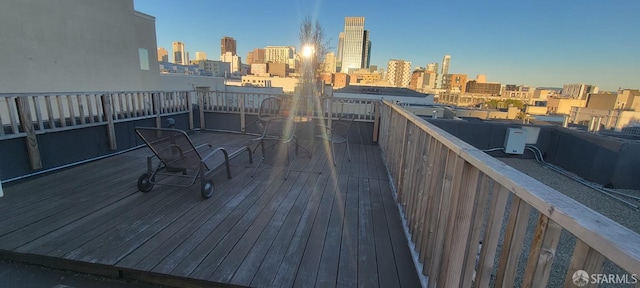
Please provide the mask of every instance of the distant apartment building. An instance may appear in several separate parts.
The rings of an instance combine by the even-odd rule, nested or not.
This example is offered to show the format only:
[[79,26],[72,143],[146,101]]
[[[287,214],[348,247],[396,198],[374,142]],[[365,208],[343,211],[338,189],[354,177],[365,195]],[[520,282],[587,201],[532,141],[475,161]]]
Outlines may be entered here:
[[336,61],[337,71],[335,72],[339,72],[341,71],[340,69],[342,65],[342,61],[343,51],[344,46],[345,32],[340,32],[339,35],[338,39],[337,56]]
[[336,57],[335,53],[332,52],[328,52],[325,56],[322,66],[322,72],[329,73],[336,73],[336,65],[337,65],[336,61]]
[[338,60],[341,64],[341,72],[345,72],[349,73],[350,69],[368,68],[370,64],[371,43],[369,31],[364,29],[365,21],[365,17],[345,17],[344,31],[342,43],[339,42],[338,52],[339,56]]
[[505,85],[505,89],[501,94],[502,98],[511,99],[515,99],[523,101],[529,104],[533,104],[533,95],[536,89],[525,85],[515,86],[517,85]]
[[237,55],[236,50],[236,41],[233,37],[224,36],[220,41],[221,53],[222,56],[228,52],[230,52],[233,56]]
[[450,91],[455,92],[466,93],[466,88],[468,77],[466,74],[443,74],[442,77],[441,88]]
[[409,86],[411,78],[411,62],[397,59],[393,59],[388,62],[387,71],[387,79],[390,84],[395,87],[403,87],[405,88]]
[[169,62],[168,53],[168,51],[164,48],[161,47],[157,49],[158,57],[158,62]]
[[280,63],[287,64],[291,67],[295,67],[296,61],[296,51],[295,47],[291,46],[266,46],[265,49],[265,62]]
[[562,96],[577,99],[586,100],[589,93],[599,93],[599,87],[587,84],[568,84],[563,86],[562,92]]
[[441,70],[440,74],[442,78],[441,84],[440,88],[444,89],[448,89],[445,87],[444,76],[445,75],[449,74],[449,69],[450,65],[451,57],[450,55],[446,55],[443,57]]
[[268,73],[267,70],[267,64],[261,63],[252,63],[250,67],[251,74],[256,75],[264,74]]
[[207,54],[204,52],[196,52],[196,61],[205,60],[207,60]]
[[221,61],[208,60],[197,60],[196,62],[199,68],[204,76],[223,77],[228,76],[231,72],[231,67],[230,63]]
[[227,52],[220,56],[220,61],[230,63],[232,73],[241,71],[241,57],[240,57],[236,55],[232,54],[232,52]]
[[334,82],[334,73],[329,73],[325,72],[320,74],[320,79],[323,84],[332,85]]
[[409,89],[416,91],[422,91],[424,85],[425,71],[424,69],[420,68],[418,68],[412,72],[409,87]]
[[377,71],[372,71],[368,69],[352,69],[352,73],[348,73],[350,78],[349,84],[372,84],[380,82],[382,79],[382,74]]
[[500,95],[501,89],[501,83],[480,83],[476,80],[472,80],[467,82],[465,92],[472,94],[479,94],[492,96],[496,96]]
[[289,75],[288,70],[289,72],[289,65],[284,63],[269,63],[271,62],[267,63],[267,73],[268,73],[274,76],[283,77],[288,77]]
[[334,88],[340,88],[348,86],[348,85],[350,82],[350,76],[349,74],[340,72],[341,73],[335,73],[334,76],[334,84],[333,82]]
[[589,95],[586,105],[586,108],[600,110],[623,110],[640,112],[640,90],[623,89],[625,90],[620,90],[616,93],[593,93]]
[[299,83],[299,79],[295,78],[281,77],[270,77],[251,75],[242,76],[242,86],[263,87],[278,87],[282,88],[284,92],[294,92]]
[[547,114],[563,114],[568,115],[571,113],[572,107],[585,107],[587,101],[585,100],[567,97],[551,97],[547,99]]
[[255,49],[247,53],[247,64],[261,64],[266,63],[265,60],[265,49],[261,48],[255,48]]
[[185,65],[188,64],[188,57],[187,57],[184,43],[179,41],[177,41],[172,43],[173,61],[174,62],[172,63]]

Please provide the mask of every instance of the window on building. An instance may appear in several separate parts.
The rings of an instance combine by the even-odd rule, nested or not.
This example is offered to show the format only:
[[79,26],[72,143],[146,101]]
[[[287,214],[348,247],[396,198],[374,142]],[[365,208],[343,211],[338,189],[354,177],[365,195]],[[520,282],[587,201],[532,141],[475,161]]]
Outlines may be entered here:
[[147,49],[141,48],[139,48],[139,57],[140,69],[143,70],[149,70],[149,58]]

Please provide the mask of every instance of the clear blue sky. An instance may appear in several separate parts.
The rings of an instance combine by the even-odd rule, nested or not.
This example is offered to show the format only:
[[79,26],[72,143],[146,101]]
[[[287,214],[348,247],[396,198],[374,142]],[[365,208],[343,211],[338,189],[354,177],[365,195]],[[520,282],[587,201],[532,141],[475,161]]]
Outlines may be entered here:
[[220,52],[220,37],[229,36],[237,39],[237,53],[244,59],[250,50],[271,45],[291,45],[299,47],[298,32],[301,20],[308,14],[321,22],[334,50],[346,16],[365,16],[365,29],[370,31],[372,46],[371,64],[385,68],[389,59],[411,60],[413,68],[433,62],[441,62],[445,53],[452,56],[450,73],[468,74],[471,79],[478,74],[486,74],[488,81],[510,84],[526,84],[536,86],[562,87],[563,84],[584,83],[600,86],[602,90],[616,90],[620,88],[640,89],[640,0],[535,0],[417,1],[399,0],[386,1],[308,0],[231,1],[203,0],[133,0],[136,10],[156,17],[157,45],[171,51],[171,41],[182,41],[193,59],[196,51],[205,51],[209,59],[218,60]]

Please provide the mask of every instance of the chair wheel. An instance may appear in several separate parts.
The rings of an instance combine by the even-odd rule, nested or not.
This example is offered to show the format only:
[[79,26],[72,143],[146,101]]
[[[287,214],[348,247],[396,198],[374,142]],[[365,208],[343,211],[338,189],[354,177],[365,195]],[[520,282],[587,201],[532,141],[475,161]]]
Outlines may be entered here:
[[155,185],[151,183],[147,173],[144,173],[138,178],[137,185],[139,191],[144,192],[149,192],[154,186]]
[[215,188],[214,182],[212,180],[208,180],[202,184],[201,189],[201,195],[203,198],[204,199],[208,199],[213,195]]

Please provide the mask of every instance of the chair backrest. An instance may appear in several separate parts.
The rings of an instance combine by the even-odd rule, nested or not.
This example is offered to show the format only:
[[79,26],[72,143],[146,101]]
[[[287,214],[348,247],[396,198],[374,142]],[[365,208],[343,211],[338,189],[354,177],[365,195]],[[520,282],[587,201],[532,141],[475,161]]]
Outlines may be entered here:
[[352,124],[358,116],[356,115],[358,114],[349,113],[351,114],[345,114],[341,115],[337,121],[332,121],[332,134],[347,138],[350,128]]
[[134,129],[135,131],[158,158],[168,166],[173,166],[170,164],[179,161],[181,164],[188,163],[195,166],[202,157],[195,148],[195,147],[188,135],[184,131],[176,129],[164,128],[138,127]]
[[261,103],[258,113],[258,119],[263,120],[269,119],[271,118],[280,116],[281,110],[281,99],[278,97],[269,97],[264,99]]

